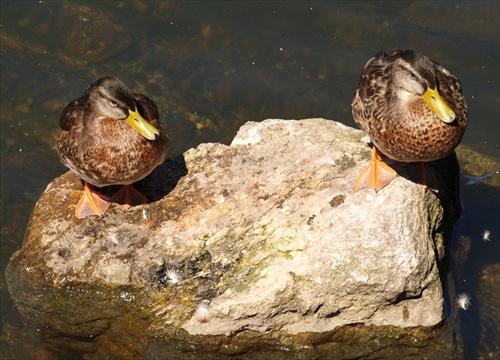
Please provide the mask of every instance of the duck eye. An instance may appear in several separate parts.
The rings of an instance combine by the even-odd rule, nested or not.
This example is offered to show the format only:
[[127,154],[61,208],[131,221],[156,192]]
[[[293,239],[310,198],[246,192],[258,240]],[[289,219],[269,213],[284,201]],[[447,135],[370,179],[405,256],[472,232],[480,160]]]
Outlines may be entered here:
[[110,100],[110,104],[114,107],[117,107],[118,105],[119,104],[115,101],[114,100]]

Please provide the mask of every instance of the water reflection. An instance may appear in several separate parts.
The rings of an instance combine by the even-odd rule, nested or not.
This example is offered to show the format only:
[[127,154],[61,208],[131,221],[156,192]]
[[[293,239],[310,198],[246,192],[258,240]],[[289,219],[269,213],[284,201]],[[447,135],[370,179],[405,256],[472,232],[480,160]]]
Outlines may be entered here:
[[[498,171],[499,70],[498,65],[499,6],[498,2],[254,2],[39,2],[2,2],[1,75],[1,250],[0,260],[2,273],[9,257],[21,242],[33,204],[48,182],[66,170],[59,162],[54,147],[59,131],[58,120],[62,108],[96,78],[106,75],[117,76],[136,91],[145,93],[154,98],[171,139],[171,158],[203,142],[230,142],[238,128],[247,121],[258,121],[268,118],[291,118],[324,117],[355,126],[351,116],[350,101],[364,62],[380,49],[413,48],[442,63],[461,79],[470,111],[470,124],[462,143],[476,152],[491,157],[486,161],[467,161],[473,157],[466,151],[458,152],[462,168],[473,177]],[[470,246],[457,253],[456,263],[450,265],[456,279],[456,291],[472,293],[472,308],[460,314],[466,354],[475,356],[498,353],[498,308],[491,300],[499,295],[489,287],[499,275],[498,174],[471,186],[462,186],[462,199],[465,209],[456,230],[455,249],[462,249],[463,239],[469,239]],[[34,339],[20,324],[8,296],[2,274],[2,341],[10,355],[19,344]],[[491,243],[480,240],[483,229],[491,230]]]

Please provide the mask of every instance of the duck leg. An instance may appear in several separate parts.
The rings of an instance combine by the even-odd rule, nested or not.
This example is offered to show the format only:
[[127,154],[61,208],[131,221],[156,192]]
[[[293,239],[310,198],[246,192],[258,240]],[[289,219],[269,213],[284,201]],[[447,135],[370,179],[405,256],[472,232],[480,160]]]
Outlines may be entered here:
[[84,193],[78,203],[76,207],[75,214],[78,219],[81,219],[87,216],[93,215],[97,215],[102,216],[107,210],[110,204],[109,200],[111,200],[106,196],[98,193],[93,190],[87,182],[85,182],[84,189]]
[[409,174],[411,180],[417,183],[425,188],[429,188],[432,191],[436,193],[438,192],[438,182],[434,172],[431,168],[427,162],[417,162],[413,163],[404,164]]
[[125,209],[131,208],[131,206],[143,204],[147,203],[147,199],[146,196],[137,190],[131,185],[124,185],[121,189],[112,196],[111,201],[119,204]]
[[366,188],[373,188],[377,191],[381,189],[387,185],[395,178],[397,174],[395,170],[385,163],[379,155],[375,146],[373,146],[369,165],[362,171],[357,180],[354,186],[354,191]]
[[[434,172],[431,168],[428,163],[424,162],[425,163],[421,163],[421,170],[423,178],[424,186],[428,188],[432,191],[436,193],[438,193],[439,192],[438,187],[438,182]],[[430,175],[430,182],[427,182],[427,176],[425,175]]]

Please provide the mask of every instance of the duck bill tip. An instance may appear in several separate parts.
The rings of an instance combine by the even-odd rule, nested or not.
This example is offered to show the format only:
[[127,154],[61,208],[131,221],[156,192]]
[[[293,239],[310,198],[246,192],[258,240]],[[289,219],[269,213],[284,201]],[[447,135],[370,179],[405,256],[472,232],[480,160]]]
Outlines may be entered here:
[[159,135],[159,131],[152,125],[148,121],[143,118],[137,110],[133,111],[129,109],[129,116],[125,119],[130,124],[133,129],[137,131],[140,135],[149,140],[155,140]]
[[447,123],[451,123],[457,118],[454,112],[445,101],[441,96],[436,88],[432,89],[433,88],[428,88],[424,94],[423,97],[424,100],[431,109],[443,122]]

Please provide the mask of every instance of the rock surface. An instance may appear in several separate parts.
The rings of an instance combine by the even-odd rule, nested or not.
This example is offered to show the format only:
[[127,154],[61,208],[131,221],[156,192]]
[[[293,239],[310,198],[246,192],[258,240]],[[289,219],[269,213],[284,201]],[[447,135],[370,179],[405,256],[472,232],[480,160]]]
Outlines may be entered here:
[[[7,269],[7,279],[12,297],[27,322],[61,338],[67,337],[66,346],[88,353],[88,358],[108,356],[160,358],[165,351],[183,358],[197,358],[190,350],[213,355],[251,353],[252,349],[292,349],[300,354],[335,354],[335,358],[348,358],[378,351],[406,334],[419,346],[430,338],[429,331],[443,321],[442,275],[446,267],[446,241],[457,212],[458,167],[454,156],[441,160],[435,168],[440,187],[439,196],[402,177],[397,177],[390,185],[378,192],[372,190],[352,191],[355,179],[367,162],[370,151],[360,131],[323,119],[271,120],[244,124],[230,146],[208,143],[188,151],[181,157],[168,160],[137,186],[152,202],[124,211],[113,205],[105,216],[76,220],[73,210],[82,192],[81,182],[71,171],[53,181],[37,201],[23,246],[12,258]],[[345,352],[346,335],[349,343],[370,344]]]

